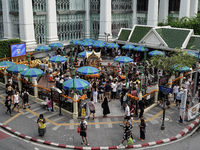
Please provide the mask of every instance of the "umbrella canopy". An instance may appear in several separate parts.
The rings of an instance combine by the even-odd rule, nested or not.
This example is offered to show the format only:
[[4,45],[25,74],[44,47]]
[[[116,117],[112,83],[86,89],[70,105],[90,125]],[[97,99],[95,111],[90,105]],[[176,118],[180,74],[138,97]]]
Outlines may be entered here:
[[125,44],[127,45],[122,46],[122,49],[131,50],[132,50],[136,47],[130,44]]
[[60,56],[55,56],[51,58],[48,60],[55,63],[63,62],[67,61],[67,58]]
[[186,72],[190,71],[190,68],[186,66],[180,67],[177,65],[176,65],[173,67],[174,71],[182,72]]
[[153,56],[158,56],[156,55],[165,56],[165,53],[161,51],[155,50],[156,51],[152,51],[148,53],[148,55]]
[[0,67],[9,67],[17,64],[13,63],[15,62],[7,61],[4,61],[0,62]]
[[89,66],[83,66],[85,67],[78,68],[76,71],[76,72],[81,74],[84,75],[91,75],[99,73],[99,70],[97,68]]
[[46,51],[52,49],[50,47],[46,46],[37,46],[39,47],[35,48],[35,50],[40,51]]
[[137,46],[139,47],[134,48],[134,51],[144,52],[149,50],[146,48],[145,50],[145,47],[141,46]]
[[49,47],[63,47],[63,44],[61,43],[53,43],[49,44]]
[[84,42],[88,42],[93,43],[95,41],[93,39],[87,38],[82,40]]
[[114,61],[122,63],[126,63],[133,62],[133,59],[129,58],[131,57],[124,56],[120,56],[122,57],[118,57],[114,59]]
[[110,43],[105,46],[108,48],[118,48],[120,46],[114,43]]
[[92,46],[93,44],[93,42],[85,41],[84,40],[81,44],[81,46]]
[[43,75],[44,73],[42,70],[34,68],[29,68],[31,69],[27,69],[21,73],[21,76],[28,77],[37,77]]
[[73,40],[69,43],[72,44],[77,45],[81,45],[82,41],[78,40]]
[[[63,83],[64,90],[65,89],[73,90],[75,88],[77,90],[81,90],[87,88],[89,86],[89,82],[85,81],[87,80],[79,79],[70,79],[71,80],[67,80],[67,81]],[[73,80],[74,80],[74,87],[73,84]]]
[[93,42],[98,42],[104,44],[106,44],[106,42],[99,40]]
[[97,41],[93,43],[93,47],[100,48],[104,47],[106,45],[104,43],[98,42]]
[[[80,57],[85,57],[86,55],[86,51],[82,51],[84,52],[78,53],[79,58]],[[87,51],[87,53],[91,53],[91,51]]]
[[193,57],[198,58],[198,55],[194,52],[188,51],[186,51],[182,53],[182,55],[186,55],[195,56]]
[[20,64],[18,65],[11,66],[6,69],[8,71],[6,72],[13,73],[18,73],[22,72],[30,67],[27,66],[22,64]]

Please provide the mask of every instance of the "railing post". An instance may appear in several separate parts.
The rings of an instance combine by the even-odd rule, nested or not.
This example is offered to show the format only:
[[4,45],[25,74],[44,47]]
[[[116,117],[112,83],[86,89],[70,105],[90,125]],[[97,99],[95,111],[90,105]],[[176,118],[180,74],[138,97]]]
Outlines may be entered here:
[[156,92],[155,90],[154,101],[155,102],[153,103],[158,104],[158,95],[159,89],[158,84],[156,84],[155,88]]
[[73,102],[73,119],[77,119],[78,117],[78,104],[77,100],[78,100],[77,94],[75,94],[73,98],[74,101],[77,101],[75,102]]
[[8,78],[7,73],[8,73],[5,68],[4,72],[4,76],[5,84],[9,83],[8,82]]
[[21,94],[22,91],[22,86],[21,75],[22,74],[18,73],[18,78],[17,76],[18,83],[18,87]]
[[180,73],[180,74],[179,87],[182,88],[183,75],[183,73]]
[[34,97],[36,97],[37,99],[38,95],[38,86],[36,85],[38,85],[36,80],[33,81],[34,91]]
[[[169,77],[168,84],[168,88],[172,88],[172,79],[173,78]],[[169,96],[171,97],[172,95],[170,92]]]

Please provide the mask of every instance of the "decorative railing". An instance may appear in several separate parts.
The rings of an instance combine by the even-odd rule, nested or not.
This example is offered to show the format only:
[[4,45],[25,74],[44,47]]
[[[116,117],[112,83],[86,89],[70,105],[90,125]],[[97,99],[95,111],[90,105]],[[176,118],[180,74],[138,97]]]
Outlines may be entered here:
[[43,100],[46,100],[46,97],[51,98],[51,90],[47,88],[45,88],[41,86],[38,85],[37,88],[38,86],[38,97]]
[[142,98],[146,99],[145,100],[145,104],[147,108],[148,107],[152,105],[153,103],[154,105],[154,100],[155,92],[158,92],[160,90],[154,90],[142,96]]

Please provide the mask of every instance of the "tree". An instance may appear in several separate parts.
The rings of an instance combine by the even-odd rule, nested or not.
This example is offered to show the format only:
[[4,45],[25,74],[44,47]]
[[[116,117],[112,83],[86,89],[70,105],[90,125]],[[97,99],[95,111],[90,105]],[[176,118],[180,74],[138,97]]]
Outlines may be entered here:
[[158,26],[169,26],[179,28],[183,28],[192,29],[194,30],[194,34],[196,35],[200,35],[200,14],[196,14],[195,16],[190,18],[186,17],[180,18],[182,19],[176,18],[175,18],[171,15],[169,15],[167,20],[166,22],[162,22],[158,23]]
[[151,64],[157,68],[161,69],[165,72],[167,72],[167,74],[171,76],[173,74],[174,74],[176,69],[178,70],[183,67],[186,66],[190,68],[192,67],[192,66],[197,60],[194,56],[188,55],[188,52],[186,51],[181,50],[177,50],[174,52],[175,51],[166,53],[166,55],[165,57],[161,56],[154,56],[150,58],[150,60]]

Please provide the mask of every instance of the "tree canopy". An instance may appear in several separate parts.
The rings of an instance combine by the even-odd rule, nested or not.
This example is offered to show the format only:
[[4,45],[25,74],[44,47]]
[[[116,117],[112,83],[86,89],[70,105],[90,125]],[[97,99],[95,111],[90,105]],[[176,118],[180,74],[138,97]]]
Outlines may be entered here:
[[198,15],[195,15],[195,17],[187,18],[189,17],[184,17],[180,19],[179,18],[175,18],[171,15],[169,15],[167,20],[166,22],[162,22],[158,23],[158,26],[169,26],[179,28],[183,28],[192,29],[194,30],[194,34],[196,35],[200,35],[200,14],[196,14]]
[[157,68],[161,69],[166,72],[170,75],[174,74],[175,73],[175,69],[179,69],[185,66],[191,68],[192,66],[197,60],[194,56],[188,55],[188,51],[178,50],[176,51],[170,52],[166,52],[166,56],[159,56],[159,55],[151,57],[150,60],[151,64]]

